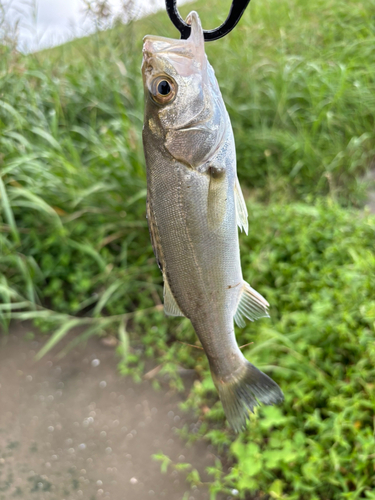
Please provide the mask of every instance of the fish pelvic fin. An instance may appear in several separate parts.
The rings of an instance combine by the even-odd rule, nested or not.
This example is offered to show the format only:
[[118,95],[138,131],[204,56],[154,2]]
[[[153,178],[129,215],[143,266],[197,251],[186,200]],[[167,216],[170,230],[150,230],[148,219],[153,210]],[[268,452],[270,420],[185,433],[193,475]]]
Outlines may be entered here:
[[169,286],[168,281],[165,275],[164,276],[164,311],[166,315],[173,316],[184,316],[184,315],[177,304],[177,303],[173,295]]
[[243,281],[242,289],[236,311],[234,315],[234,319],[236,323],[239,327],[244,327],[246,323],[245,322],[245,318],[250,319],[248,320],[253,321],[262,317],[269,317],[268,309],[269,305],[265,298],[251,287],[247,282]]
[[238,433],[246,427],[246,423],[249,418],[250,412],[254,412],[254,407],[262,403],[266,405],[281,404],[284,399],[283,393],[278,385],[269,377],[258,369],[243,357],[241,364],[237,370],[224,380],[220,380],[212,370],[212,377],[219,394],[227,420],[234,431]]

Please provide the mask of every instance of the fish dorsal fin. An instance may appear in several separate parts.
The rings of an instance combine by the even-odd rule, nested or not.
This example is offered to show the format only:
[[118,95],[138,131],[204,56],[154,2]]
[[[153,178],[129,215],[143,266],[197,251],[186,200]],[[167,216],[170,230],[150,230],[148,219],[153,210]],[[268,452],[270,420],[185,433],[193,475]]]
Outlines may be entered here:
[[245,327],[245,322],[244,317],[252,321],[253,321],[262,317],[269,317],[268,310],[269,305],[262,295],[261,295],[248,284],[247,282],[243,281],[241,293],[234,318],[235,322],[240,327]]
[[167,280],[165,276],[164,277],[164,311],[166,315],[173,316],[184,316],[176,302],[174,297],[173,296],[171,291]]
[[248,214],[246,205],[238,178],[236,178],[234,191],[235,193],[235,202],[236,218],[237,224],[242,232],[243,229],[245,233],[248,234]]

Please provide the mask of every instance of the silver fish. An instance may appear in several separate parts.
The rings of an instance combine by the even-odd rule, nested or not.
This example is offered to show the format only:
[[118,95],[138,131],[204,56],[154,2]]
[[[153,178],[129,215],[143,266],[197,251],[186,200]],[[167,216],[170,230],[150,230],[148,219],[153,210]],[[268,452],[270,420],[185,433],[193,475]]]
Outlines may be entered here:
[[198,14],[191,11],[187,20],[191,26],[191,35],[186,41],[147,35],[144,40],[142,70],[145,95],[145,112],[143,132],[143,142],[147,168],[147,216],[154,252],[164,279],[164,310],[167,315],[184,316],[190,319],[208,358],[212,376],[229,423],[237,432],[244,428],[250,411],[260,402],[268,405],[283,402],[283,394],[277,384],[245,359],[236,342],[233,320],[241,327],[245,326],[244,318],[254,320],[268,315],[268,302],[243,279],[241,268],[237,225],[248,233],[247,210],[237,176],[234,138],[229,116],[226,110],[214,72],[205,55],[203,33]]

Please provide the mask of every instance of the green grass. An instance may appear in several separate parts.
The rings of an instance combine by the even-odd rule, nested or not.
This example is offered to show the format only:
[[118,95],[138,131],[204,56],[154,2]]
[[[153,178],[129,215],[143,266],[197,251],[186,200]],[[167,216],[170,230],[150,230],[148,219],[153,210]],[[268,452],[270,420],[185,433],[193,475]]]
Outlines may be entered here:
[[[119,369],[140,378],[143,367],[139,353],[162,364],[177,389],[182,387],[175,366],[195,367],[199,376],[185,406],[195,409],[201,421],[199,433],[221,450],[222,464],[212,471],[211,492],[239,489],[241,498],[250,498],[251,492],[293,500],[374,498],[374,290],[374,220],[352,209],[363,205],[365,185],[360,179],[374,165],[375,135],[375,1],[348,3],[341,0],[252,1],[237,29],[225,39],[207,45],[208,56],[215,69],[234,127],[240,180],[249,201],[250,237],[240,236],[244,277],[272,303],[272,320],[261,320],[238,332],[239,345],[255,342],[244,353],[256,364],[275,377],[287,395],[283,407],[262,409],[236,441],[226,425],[202,352],[174,341],[196,342],[188,320],[165,318],[161,310],[162,280],[153,257],[145,216],[145,171],[141,140],[143,93],[140,71],[142,38],[147,33],[177,35],[164,13],[25,57],[0,44],[0,325],[6,330],[11,320],[32,318],[49,336],[42,354],[61,339],[72,327],[85,326],[76,342],[94,334],[118,333],[124,359]],[[227,2],[214,0],[193,4],[207,29],[219,24],[227,13]],[[192,469],[192,482],[201,482]],[[181,8],[184,15],[193,7]]]

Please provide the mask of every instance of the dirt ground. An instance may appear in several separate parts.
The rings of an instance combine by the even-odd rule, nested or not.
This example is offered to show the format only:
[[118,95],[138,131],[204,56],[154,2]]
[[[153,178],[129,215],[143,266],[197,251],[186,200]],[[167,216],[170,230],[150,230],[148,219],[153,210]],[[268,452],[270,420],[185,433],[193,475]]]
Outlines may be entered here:
[[[107,347],[97,338],[92,338],[85,347],[78,347],[59,362],[52,353],[37,362],[33,358],[47,337],[24,340],[29,328],[18,326],[8,335],[0,334],[0,500],[8,500],[15,498],[45,500],[149,500],[153,499],[178,500],[201,500],[210,498],[207,490],[190,487],[183,474],[170,470],[164,475],[160,470],[160,464],[152,459],[151,455],[162,451],[177,462],[189,462],[204,474],[205,467],[215,465],[215,451],[203,441],[188,448],[176,435],[175,430],[187,423],[193,430],[200,423],[180,412],[177,405],[185,396],[169,393],[167,387],[156,393],[149,382],[138,384],[119,375],[116,369],[117,360],[113,348]],[[222,495],[217,500],[233,498]]]

